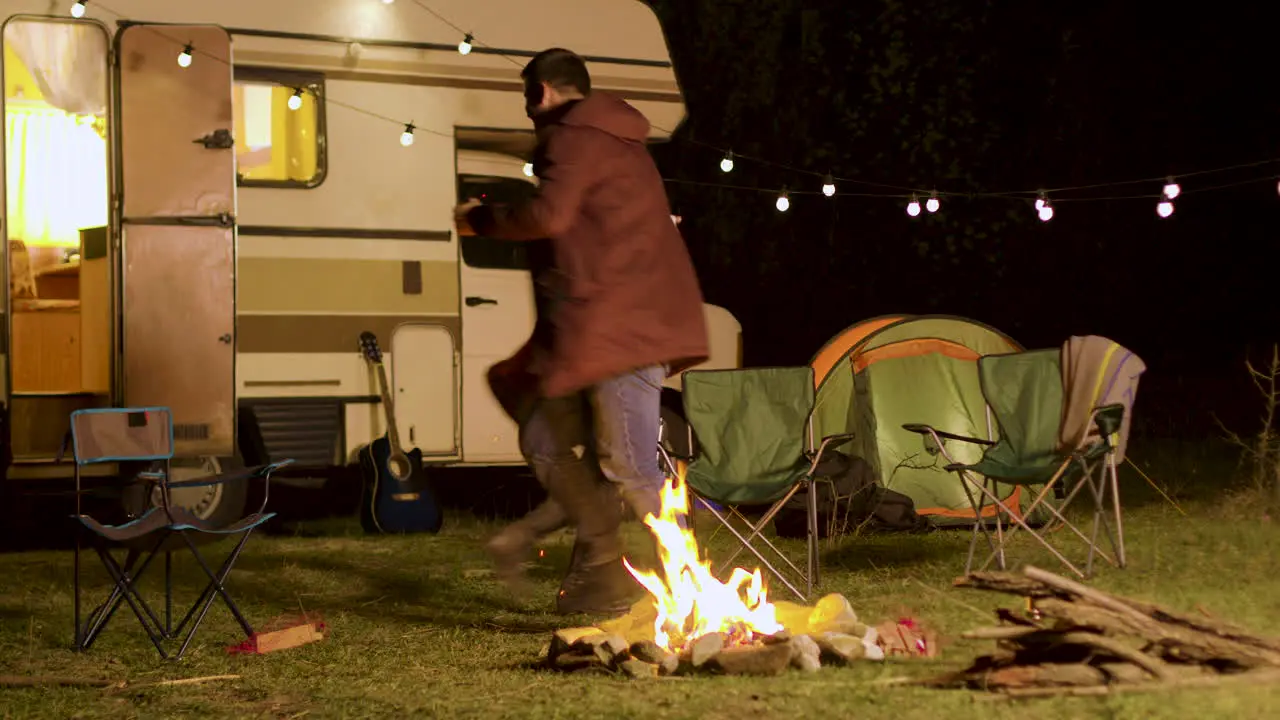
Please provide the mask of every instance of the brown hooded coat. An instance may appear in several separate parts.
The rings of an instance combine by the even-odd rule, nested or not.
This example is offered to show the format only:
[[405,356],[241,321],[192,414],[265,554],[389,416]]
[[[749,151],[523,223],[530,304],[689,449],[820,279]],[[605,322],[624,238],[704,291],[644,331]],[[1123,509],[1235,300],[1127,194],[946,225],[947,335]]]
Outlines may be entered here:
[[554,262],[535,283],[546,296],[539,307],[538,330],[522,350],[490,371],[490,383],[501,400],[500,386],[536,381],[541,397],[560,397],[641,367],[664,363],[672,374],[705,361],[709,353],[702,295],[686,246],[673,223],[663,181],[645,145],[650,125],[643,115],[620,98],[598,91],[557,111],[541,127],[533,167],[541,182],[537,194],[524,204],[509,207],[479,206],[466,217],[476,234],[511,240],[551,239]]

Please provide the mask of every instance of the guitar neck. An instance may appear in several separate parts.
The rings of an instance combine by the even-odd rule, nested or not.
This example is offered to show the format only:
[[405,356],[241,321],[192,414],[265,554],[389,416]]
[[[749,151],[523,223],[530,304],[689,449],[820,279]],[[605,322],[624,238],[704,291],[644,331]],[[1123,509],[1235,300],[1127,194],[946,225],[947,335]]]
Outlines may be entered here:
[[394,403],[391,394],[386,376],[385,366],[379,361],[376,366],[382,401],[384,406],[388,432],[388,440],[393,454],[401,454],[401,449],[398,428],[396,423]]

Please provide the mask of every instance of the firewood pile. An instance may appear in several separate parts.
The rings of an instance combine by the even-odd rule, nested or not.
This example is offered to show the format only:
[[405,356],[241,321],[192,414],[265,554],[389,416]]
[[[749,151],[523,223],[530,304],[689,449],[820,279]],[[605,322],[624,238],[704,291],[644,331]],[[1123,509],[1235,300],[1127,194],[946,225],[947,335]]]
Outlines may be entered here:
[[1259,637],[1210,616],[1181,613],[1146,602],[1111,595],[1029,565],[1021,573],[981,572],[957,579],[956,586],[999,592],[1024,597],[1027,605],[1021,613],[1004,608],[995,611],[1000,625],[964,633],[963,638],[996,641],[997,652],[980,657],[966,669],[928,682],[934,687],[959,687],[992,691],[1015,697],[1051,695],[1095,695],[1134,690],[1159,690],[1176,686],[1211,685],[1226,681],[1263,682],[1280,680],[1280,640]]

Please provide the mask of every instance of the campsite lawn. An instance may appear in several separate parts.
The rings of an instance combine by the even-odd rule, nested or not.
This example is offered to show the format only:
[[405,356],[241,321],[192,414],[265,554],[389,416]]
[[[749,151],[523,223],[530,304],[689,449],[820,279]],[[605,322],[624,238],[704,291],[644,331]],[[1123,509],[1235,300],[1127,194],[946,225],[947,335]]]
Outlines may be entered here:
[[[531,572],[540,595],[524,603],[509,599],[492,577],[479,543],[497,524],[454,513],[445,532],[435,537],[364,537],[353,520],[309,523],[303,535],[254,538],[228,584],[252,622],[300,611],[322,615],[332,634],[322,642],[266,656],[230,656],[223,647],[240,638],[228,612],[216,605],[184,661],[162,663],[125,607],[92,650],[80,655],[67,649],[71,635],[71,559],[66,551],[0,554],[0,674],[112,679],[136,685],[162,679],[237,674],[239,678],[198,685],[123,689],[50,687],[0,688],[0,716],[7,718],[362,717],[716,718],[773,717],[946,718],[1081,717],[1260,717],[1280,715],[1280,687],[1239,687],[1119,696],[1008,702],[973,693],[875,685],[880,679],[933,674],[962,666],[991,644],[950,639],[936,660],[891,661],[767,679],[713,678],[642,681],[549,673],[531,666],[553,629],[577,623],[545,612],[569,549],[566,537],[545,544],[546,555]],[[1173,478],[1166,478],[1186,514],[1145,492],[1141,479],[1125,477],[1132,497],[1126,525],[1132,567],[1122,572],[1105,567],[1092,583],[1101,588],[1193,611],[1198,607],[1263,634],[1280,636],[1280,573],[1271,552],[1280,531],[1247,496],[1198,498]],[[1016,599],[949,587],[962,568],[967,533],[948,530],[920,536],[854,536],[826,548],[823,592],[842,592],[864,620],[879,621],[909,611],[949,637],[993,621],[992,609]],[[191,561],[178,561],[182,589],[190,596],[201,586]],[[1015,558],[1059,570],[1024,539]],[[106,588],[95,558],[85,557],[96,584],[91,605]],[[644,529],[628,525],[629,542],[639,547]]]

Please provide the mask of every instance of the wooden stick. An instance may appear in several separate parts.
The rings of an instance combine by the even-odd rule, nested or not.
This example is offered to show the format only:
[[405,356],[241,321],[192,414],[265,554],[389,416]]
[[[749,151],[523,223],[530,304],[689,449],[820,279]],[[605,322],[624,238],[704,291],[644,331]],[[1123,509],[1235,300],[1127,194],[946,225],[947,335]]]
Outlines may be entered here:
[[126,682],[112,684],[113,688],[119,690],[139,690],[159,687],[191,685],[224,680],[234,680],[242,677],[237,674],[226,674],[188,678],[184,678],[142,683],[131,685]]
[[1169,680],[1171,676],[1168,667],[1162,660],[1146,655],[1115,640],[1103,636],[1085,632],[1069,632],[1061,635],[1060,642],[1068,644],[1086,645],[1116,656],[1145,670],[1159,680]]
[[1152,620],[1149,616],[1118,600],[1106,594],[1069,579],[1029,565],[1024,567],[1023,573],[1028,577],[1060,590],[1062,590],[1085,599],[1094,604],[1122,615],[1146,621]]
[[1135,684],[1122,684],[1084,687],[1030,688],[1005,690],[996,694],[991,698],[1006,700],[1053,696],[1093,696],[1137,692],[1159,692],[1183,688],[1210,687],[1235,684],[1262,684],[1280,682],[1280,670],[1263,670],[1235,674],[1194,677],[1158,682]]

